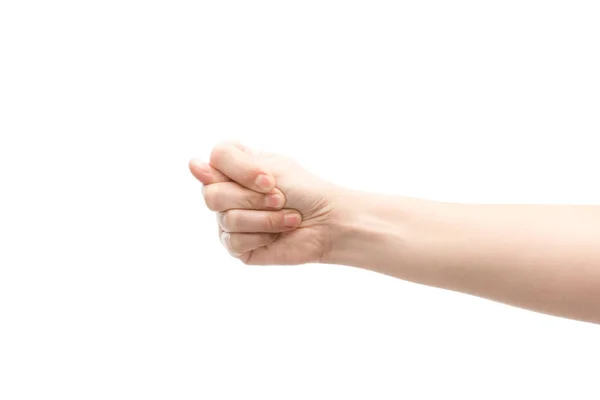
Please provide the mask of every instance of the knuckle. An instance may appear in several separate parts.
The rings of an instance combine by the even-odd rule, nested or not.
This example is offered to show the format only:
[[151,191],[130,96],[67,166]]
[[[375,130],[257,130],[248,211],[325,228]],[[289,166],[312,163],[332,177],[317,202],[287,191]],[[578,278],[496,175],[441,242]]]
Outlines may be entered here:
[[226,212],[220,212],[217,214],[217,218],[218,224],[220,227],[224,232],[228,232],[229,231],[228,226],[229,217],[228,217]]
[[221,142],[216,145],[211,152],[210,156],[209,160],[213,163],[218,163],[223,157],[225,153],[226,153],[229,146],[226,142]]
[[256,179],[262,172],[262,170],[257,166],[253,166],[248,169],[248,170],[245,175],[246,180],[250,183],[254,184],[254,183]]
[[266,225],[267,229],[272,231],[277,229],[278,224],[277,223],[275,215],[270,213],[271,214],[267,214],[266,219]]
[[227,246],[228,250],[233,253],[237,254],[239,249],[238,235],[231,233],[229,235]]
[[211,186],[207,186],[204,191],[204,198],[206,206],[212,211],[219,211],[221,202],[219,192],[217,188]]
[[237,240],[235,239],[236,235],[230,233],[226,233],[225,236],[224,240],[225,246],[229,252],[233,252],[234,253],[236,252]]
[[219,234],[219,239],[221,243],[224,247],[227,247],[227,242],[228,238],[227,237],[228,233],[224,231],[220,231]]
[[255,195],[249,195],[241,198],[240,203],[241,208],[248,209],[252,209],[257,208],[257,199]]
[[239,214],[238,216],[237,210],[233,210],[226,212],[222,213],[222,222],[224,227],[231,231],[235,231],[239,229],[240,221]]
[[227,232],[223,232],[221,235],[221,241],[223,245],[227,251],[230,255],[237,258],[240,254],[237,249],[237,244],[236,235]]

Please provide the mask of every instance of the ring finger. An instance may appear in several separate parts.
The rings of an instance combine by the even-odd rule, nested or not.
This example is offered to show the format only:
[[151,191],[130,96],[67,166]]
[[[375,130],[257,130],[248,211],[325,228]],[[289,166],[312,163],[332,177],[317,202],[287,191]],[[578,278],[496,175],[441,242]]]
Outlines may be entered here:
[[233,233],[275,233],[289,231],[299,227],[303,219],[298,211],[291,209],[285,209],[276,211],[243,210],[237,209],[228,210],[228,211],[217,213],[219,226],[226,232]]
[[280,209],[285,205],[285,197],[279,189],[275,189],[270,193],[266,194],[255,192],[245,188],[234,182],[222,182],[203,187],[203,193],[206,205],[210,210],[218,212],[239,208],[244,209],[273,209],[271,210]]

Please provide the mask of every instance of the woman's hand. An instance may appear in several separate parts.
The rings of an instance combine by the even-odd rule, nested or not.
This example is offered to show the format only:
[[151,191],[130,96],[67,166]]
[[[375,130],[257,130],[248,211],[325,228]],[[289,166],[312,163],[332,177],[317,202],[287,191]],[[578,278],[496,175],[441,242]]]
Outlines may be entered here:
[[237,143],[221,143],[213,149],[208,164],[195,159],[190,162],[190,171],[203,185],[203,195],[208,208],[217,213],[220,239],[231,255],[238,258],[247,264],[277,264],[284,265],[319,262],[331,248],[331,224],[334,213],[334,199],[339,190],[333,185],[313,175],[288,158],[280,155],[253,151]]
[[600,207],[567,205],[515,205],[446,203],[396,196],[388,196],[342,189],[314,176],[287,158],[277,155],[252,152],[240,145],[222,143],[213,150],[209,164],[193,161],[190,166],[193,174],[205,185],[204,196],[209,208],[218,212],[221,238],[230,253],[249,264],[296,264],[314,262],[352,266],[367,269],[417,283],[465,293],[544,313],[592,322],[600,324]]

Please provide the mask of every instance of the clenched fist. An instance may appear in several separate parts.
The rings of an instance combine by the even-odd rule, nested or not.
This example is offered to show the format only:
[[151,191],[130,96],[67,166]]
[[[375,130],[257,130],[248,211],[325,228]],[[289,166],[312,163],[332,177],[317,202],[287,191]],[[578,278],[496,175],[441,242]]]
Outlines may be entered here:
[[334,216],[334,201],[337,187],[313,175],[289,159],[280,155],[254,151],[238,143],[221,143],[213,149],[208,163],[193,159],[189,165],[192,173],[203,185],[203,196],[208,208],[216,212],[220,239],[231,255],[238,258],[247,264],[275,264],[286,265],[316,262],[321,261],[331,247],[331,223]]

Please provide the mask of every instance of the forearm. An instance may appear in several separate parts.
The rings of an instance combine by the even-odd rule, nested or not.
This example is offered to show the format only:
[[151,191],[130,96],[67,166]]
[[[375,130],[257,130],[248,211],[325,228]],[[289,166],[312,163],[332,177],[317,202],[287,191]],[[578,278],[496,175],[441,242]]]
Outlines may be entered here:
[[541,312],[600,323],[600,206],[508,205],[475,205],[444,203],[398,197],[346,192],[344,205],[334,228],[332,248],[327,262],[369,269],[414,282],[462,292]]

